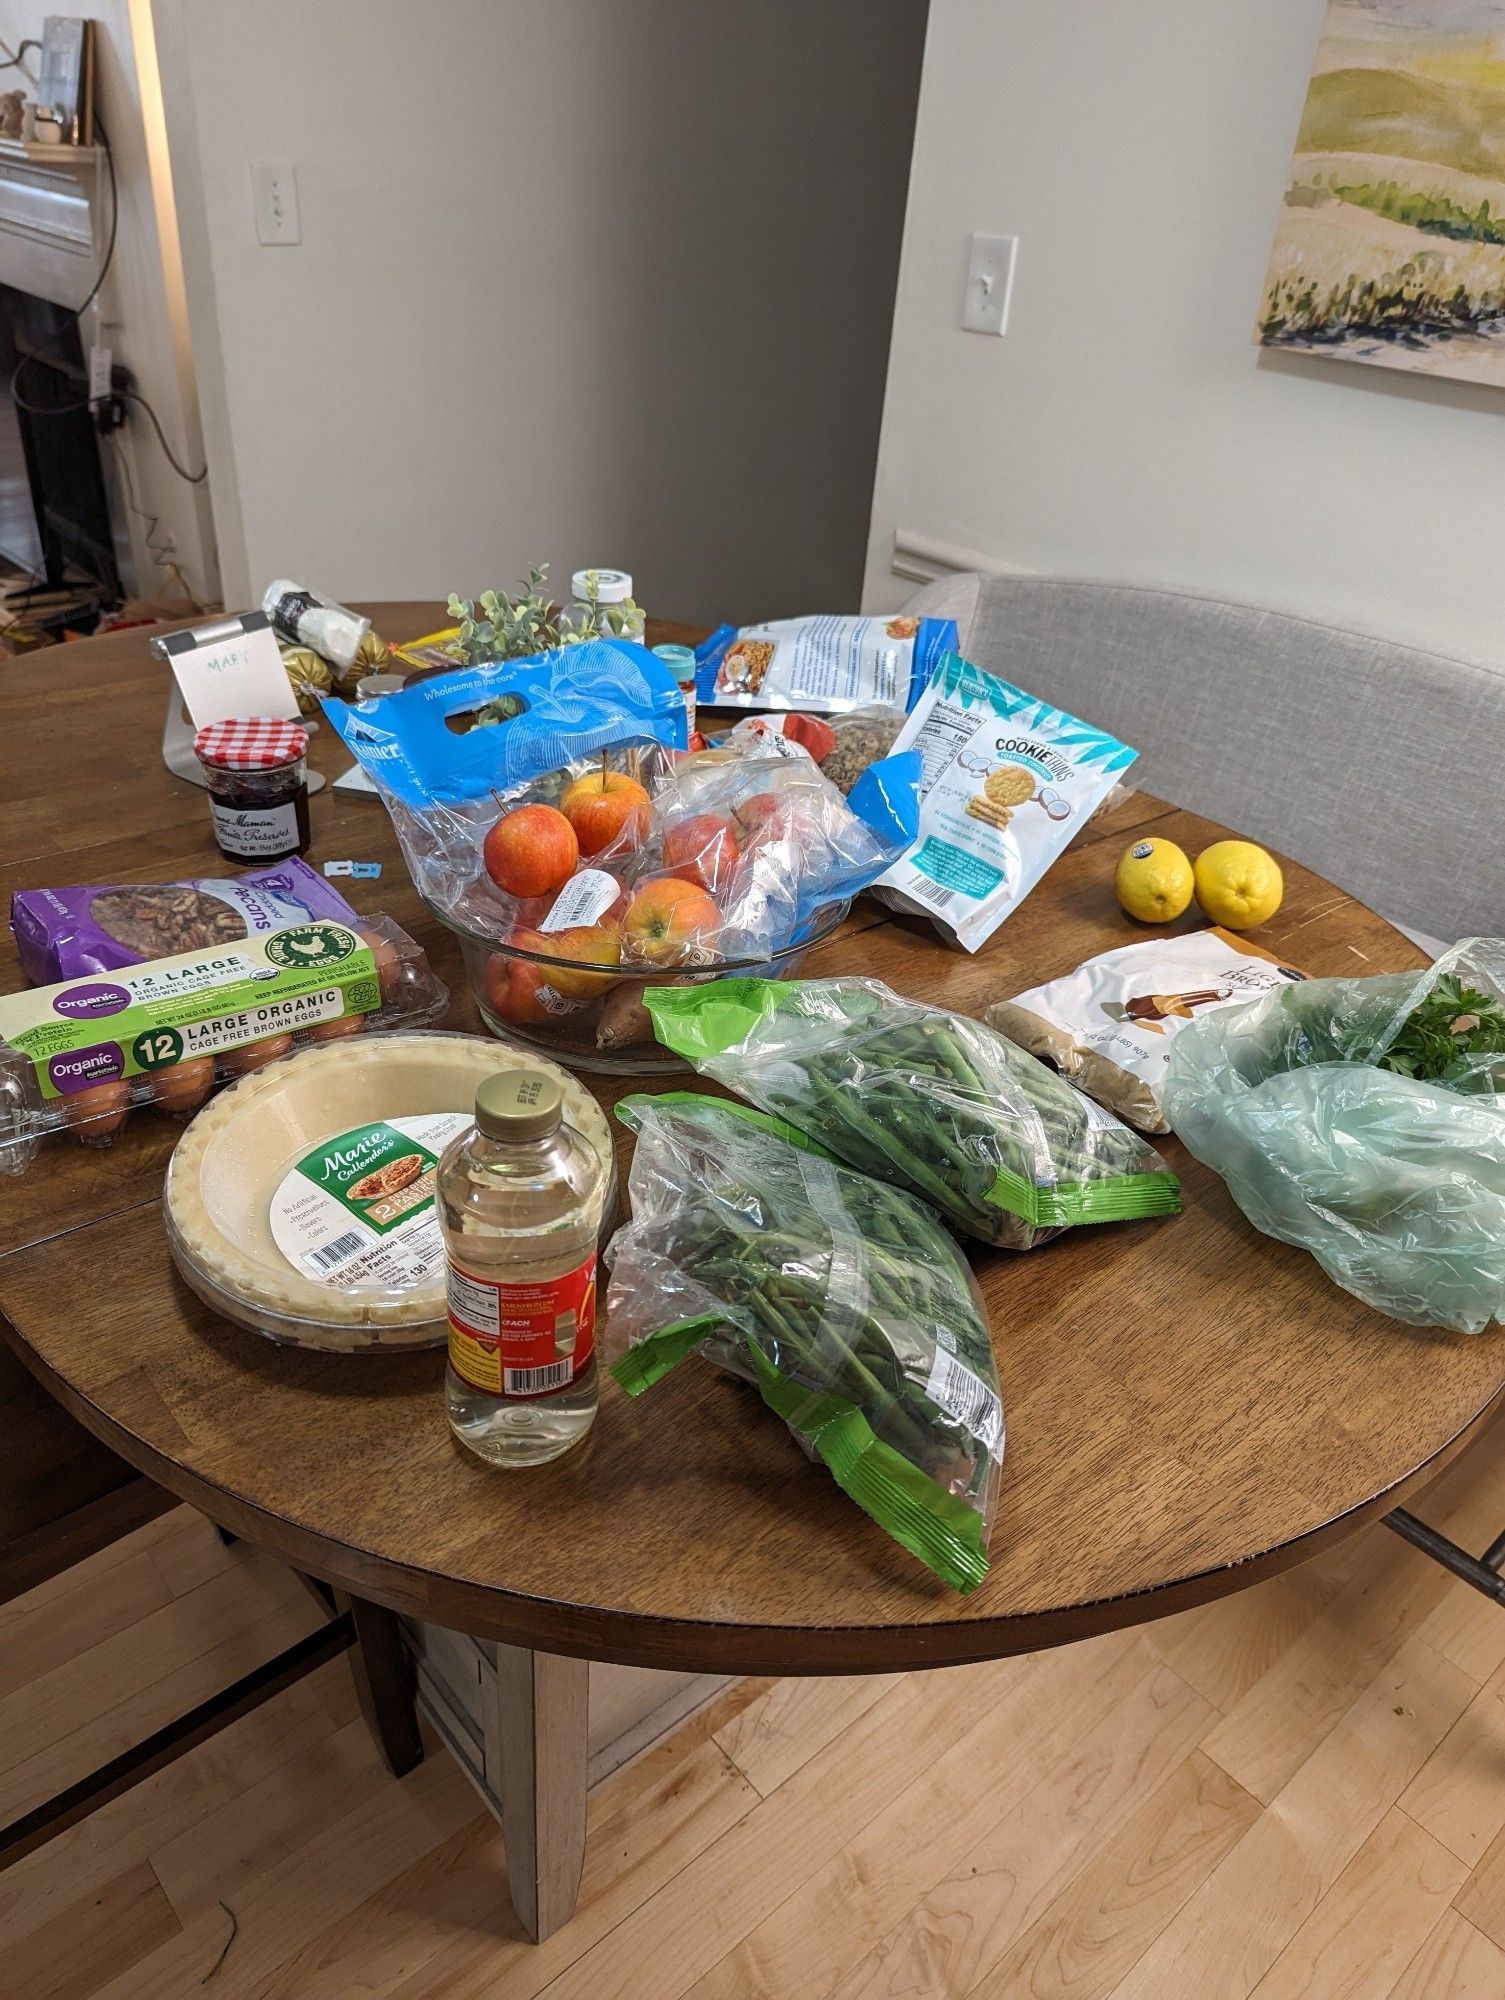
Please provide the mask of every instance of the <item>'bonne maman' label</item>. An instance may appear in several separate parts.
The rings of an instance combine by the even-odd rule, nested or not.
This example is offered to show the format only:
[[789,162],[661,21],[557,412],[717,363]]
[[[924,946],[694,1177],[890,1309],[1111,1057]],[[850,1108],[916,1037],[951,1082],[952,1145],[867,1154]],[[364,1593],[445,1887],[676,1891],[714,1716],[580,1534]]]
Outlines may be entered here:
[[451,1263],[448,1276],[449,1360],[457,1375],[471,1387],[504,1397],[530,1397],[554,1392],[569,1385],[587,1366],[593,1353],[596,1293],[596,1257],[594,1253],[571,1271],[554,1278],[502,1284],[464,1271]]

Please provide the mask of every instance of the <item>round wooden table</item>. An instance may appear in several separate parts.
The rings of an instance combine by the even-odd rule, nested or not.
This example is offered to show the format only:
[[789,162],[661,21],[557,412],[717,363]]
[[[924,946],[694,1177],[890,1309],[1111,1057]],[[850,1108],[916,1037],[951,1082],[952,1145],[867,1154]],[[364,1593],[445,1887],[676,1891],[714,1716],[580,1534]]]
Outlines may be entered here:
[[[221,1524],[307,1571],[406,1613],[502,1642],[523,1730],[537,1855],[552,1844],[540,1830],[548,1746],[583,1730],[583,1676],[566,1663],[587,1658],[702,1672],[803,1674],[917,1669],[1036,1649],[1156,1616],[1254,1583],[1391,1508],[1468,1440],[1505,1385],[1505,1342],[1425,1334],[1380,1317],[1328,1282],[1311,1258],[1255,1232],[1214,1177],[1169,1140],[1162,1150],[1183,1179],[1185,1212],[1169,1220],[1074,1230],[1031,1254],[978,1253],[975,1263],[991,1318],[1009,1435],[988,1579],[967,1598],[945,1589],[852,1506],[745,1387],[704,1365],[689,1364],[636,1403],[603,1377],[600,1416],[587,1444],[550,1466],[514,1477],[489,1471],[451,1442],[440,1398],[443,1355],[333,1359],[277,1348],[216,1317],[176,1278],[163,1238],[157,1196],[176,1127],[141,1116],[109,1152],[53,1145],[0,1204],[0,1303],[23,1360],[70,1411],[130,1462]],[[221,873],[202,795],[168,776],[155,755],[165,682],[142,637],[130,633],[6,663],[0,687],[9,792],[1,855],[4,889]],[[805,973],[861,973],[967,1014],[1143,933],[1117,911],[1112,865],[1128,838],[1148,829],[1193,851],[1228,831],[1142,794],[1096,820],[976,958],[944,950],[927,926],[863,902]],[[379,802],[324,791],[313,800],[313,859],[380,858],[383,879],[346,885],[362,909],[385,909],[419,938],[456,994],[452,1025],[479,1028],[453,941],[420,910]],[[1401,969],[1425,962],[1387,923],[1305,869],[1286,862],[1286,903],[1259,940],[1310,974]],[[436,606],[369,606],[388,638],[410,637],[443,621]],[[347,761],[324,729],[314,760],[334,772]]]

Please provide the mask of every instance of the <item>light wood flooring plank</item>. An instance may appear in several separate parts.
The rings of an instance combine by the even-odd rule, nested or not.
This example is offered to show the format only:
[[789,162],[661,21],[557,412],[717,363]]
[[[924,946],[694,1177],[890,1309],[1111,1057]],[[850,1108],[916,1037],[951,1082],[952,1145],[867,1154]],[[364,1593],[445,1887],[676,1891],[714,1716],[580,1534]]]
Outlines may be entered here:
[[[1485,1685],[1399,1798],[1401,1808],[1471,1868],[1479,1864],[1505,1824],[1505,1674],[1504,1670]],[[1495,1615],[1505,1626],[1505,1612],[1495,1607]]]
[[[1026,1717],[1027,1744],[982,1769],[998,1770],[975,1804],[956,1790],[966,1776],[939,1767],[926,1787],[914,1787],[716,1970],[738,1968],[742,1979],[711,1979],[692,1989],[695,2000],[719,2000],[750,1988],[759,1973],[766,1989],[799,2000],[819,2000],[831,1975],[852,1967],[836,1989],[842,2000],[889,2000],[926,1989],[957,1994],[969,1990],[1083,1864],[1094,1840],[1106,1839],[1187,1755],[1215,1710],[1164,1666],[1155,1666],[1108,1706],[1072,1703],[1068,1729],[1056,1731],[1055,1702]],[[941,1837],[928,1837],[920,1854],[906,1835],[909,1827],[928,1824],[932,1815],[949,1819]],[[963,1838],[989,1812],[995,1824],[968,1846]],[[937,1861],[954,1856],[946,1876],[936,1880]],[[908,1906],[909,1914],[895,1926],[894,1911]],[[857,1893],[835,1894],[852,1881]]]
[[1463,1709],[1474,1688],[1466,1675],[1414,1639],[1390,1661],[1286,1784],[1272,1805],[1196,1892],[1116,1991],[1122,2000],[1164,2000],[1167,1994],[1208,1993],[1222,2000],[1244,2000],[1299,1929]]
[[1132,1968],[1191,1895],[1260,1815],[1260,1805],[1210,1760],[1194,1751],[1045,1909],[967,1997],[976,2000],[1103,2000]]
[[1455,1911],[1446,1912],[1388,1994],[1385,2000],[1498,2000],[1505,1991],[1505,1952]]
[[129,1966],[177,1934],[179,1924],[148,1863],[139,1861],[7,1946],[0,1963],[3,1990],[15,2000],[79,2000],[122,1966]]
[[1395,1980],[1446,1912],[1466,1873],[1465,1863],[1402,1812],[1389,1811],[1254,1989],[1252,2000],[1307,2000],[1319,1993],[1327,2000],[1385,2000]]
[[898,1677],[864,1676],[847,1678],[788,1678],[775,1681],[716,1734],[718,1743],[761,1795],[766,1797],[895,1685]]

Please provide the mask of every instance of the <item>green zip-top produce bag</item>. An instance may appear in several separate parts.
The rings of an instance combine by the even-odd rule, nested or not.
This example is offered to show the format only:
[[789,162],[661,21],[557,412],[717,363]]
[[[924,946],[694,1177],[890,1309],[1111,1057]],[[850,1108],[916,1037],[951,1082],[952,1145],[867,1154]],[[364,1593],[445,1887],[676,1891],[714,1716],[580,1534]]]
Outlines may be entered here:
[[650,987],[644,996],[659,1042],[760,1108],[787,1120],[852,1166],[907,1188],[938,1208],[958,1229],[1000,1248],[1028,1249],[1072,1225],[1164,1215],[1179,1209],[1179,1184],[1149,1143],[1017,1045],[983,1023],[898,996],[877,980],[838,978],[804,983],[732,978],[690,987]]
[[1265,1233],[1308,1250],[1337,1285],[1400,1321],[1476,1333],[1505,1316],[1505,940],[1473,939],[1455,946],[1425,972],[1309,981],[1281,988],[1246,1006],[1219,1010],[1185,1027],[1172,1044],[1163,1101],[1167,1117],[1191,1152],[1220,1173],[1248,1220]]
[[843,1167],[793,1129],[748,1107],[687,1093],[627,1098],[616,1112],[638,1135],[629,1184],[633,1216],[608,1245],[607,1340],[619,1353],[611,1372],[630,1395],[642,1394],[693,1351],[746,1379],[846,1493],[904,1547],[954,1588],[967,1592],[984,1577],[1004,1444],[1003,1414],[985,1311],[966,1260],[927,1208],[904,1193]]

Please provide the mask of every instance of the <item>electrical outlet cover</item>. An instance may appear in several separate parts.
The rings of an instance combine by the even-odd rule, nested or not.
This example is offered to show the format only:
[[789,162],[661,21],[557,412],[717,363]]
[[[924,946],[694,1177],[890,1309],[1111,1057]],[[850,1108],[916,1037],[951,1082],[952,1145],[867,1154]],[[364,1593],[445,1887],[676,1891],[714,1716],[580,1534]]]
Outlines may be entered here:
[[1018,241],[1017,236],[976,233],[972,236],[961,323],[964,330],[1002,336],[1006,328]]

